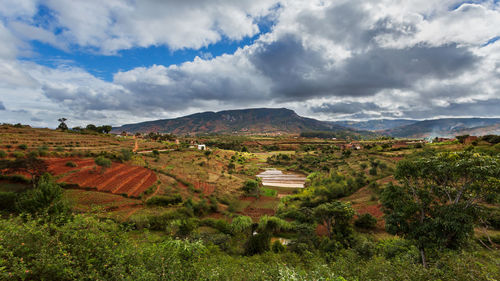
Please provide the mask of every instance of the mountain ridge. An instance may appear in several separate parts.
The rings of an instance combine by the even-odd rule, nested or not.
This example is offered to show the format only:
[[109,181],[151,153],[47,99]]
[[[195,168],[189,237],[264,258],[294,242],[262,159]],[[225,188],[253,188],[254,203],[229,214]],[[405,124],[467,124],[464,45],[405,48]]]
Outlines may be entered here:
[[131,133],[147,133],[151,132],[170,133],[181,135],[191,134],[195,135],[204,134],[231,134],[246,135],[255,134],[278,135],[286,134],[295,135],[306,132],[324,131],[338,133],[338,137],[374,137],[378,134],[402,138],[428,138],[437,136],[444,137],[451,137],[462,134],[480,135],[489,134],[500,134],[500,118],[444,118],[423,120],[401,119],[376,119],[364,121],[324,121],[300,116],[292,110],[284,108],[249,108],[245,109],[225,110],[216,112],[212,111],[201,112],[175,118],[155,120],[131,124],[127,124],[113,128],[112,133],[120,133],[124,131]]
[[182,134],[208,134],[212,133],[225,134],[271,134],[275,135],[284,134],[299,134],[303,132],[318,131],[341,132],[347,132],[354,135],[364,134],[362,132],[336,124],[311,118],[300,116],[292,110],[284,108],[252,108],[248,109],[226,110],[216,112],[211,111],[196,113],[185,116],[169,119],[165,119],[128,124],[113,128],[112,132],[117,133],[124,131],[135,133],[147,133],[152,132]]

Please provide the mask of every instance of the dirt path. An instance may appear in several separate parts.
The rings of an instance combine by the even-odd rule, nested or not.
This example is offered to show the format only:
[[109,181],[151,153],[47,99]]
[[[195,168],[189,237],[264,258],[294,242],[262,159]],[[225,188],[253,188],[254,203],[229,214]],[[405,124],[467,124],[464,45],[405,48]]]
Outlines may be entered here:
[[142,208],[138,207],[135,207],[137,208],[131,208],[131,210],[127,212],[124,216],[125,220],[127,220],[136,212],[140,209]]
[[156,189],[147,199],[151,198],[157,195],[158,195],[158,194],[160,190],[160,185],[157,185]]
[[137,151],[139,147],[138,145],[138,141],[136,138],[135,142],[134,147],[132,151],[135,152]]
[[[148,150],[146,151],[139,151],[137,152],[138,154],[151,153],[154,151],[152,150]],[[161,149],[157,150],[158,152],[173,151],[175,150],[173,149]],[[136,152],[135,150],[134,152]]]

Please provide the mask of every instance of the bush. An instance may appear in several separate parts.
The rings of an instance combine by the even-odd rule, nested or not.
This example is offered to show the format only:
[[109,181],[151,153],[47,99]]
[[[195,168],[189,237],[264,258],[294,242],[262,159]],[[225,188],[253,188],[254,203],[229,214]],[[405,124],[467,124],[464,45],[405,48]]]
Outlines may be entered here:
[[219,219],[208,218],[201,220],[199,224],[201,226],[208,226],[218,230],[219,231],[225,234],[231,234],[232,232],[231,225],[226,221],[222,219]]
[[17,198],[17,194],[13,192],[1,192],[0,190],[0,210],[13,211],[15,211],[15,203]]
[[22,152],[16,151],[12,153],[12,157],[13,156],[16,158],[21,158],[25,157],[25,154]]
[[95,162],[95,164],[103,168],[103,172],[105,168],[107,168],[111,167],[112,163],[110,159],[106,158],[103,156],[99,156],[94,160]]
[[172,195],[161,195],[155,196],[151,198],[146,201],[146,204],[152,206],[165,206],[174,205],[182,202],[182,198],[180,194],[176,194]]
[[122,149],[121,152],[120,159],[123,161],[128,161],[132,159],[133,153],[131,150],[127,149]]
[[19,212],[29,213],[32,214],[53,217],[61,215],[70,210],[63,198],[63,190],[52,178],[49,173],[45,173],[39,180],[36,187],[20,195],[16,203],[16,206]]
[[0,150],[0,158],[3,158],[7,157],[8,153],[6,151],[2,150]]
[[71,161],[69,161],[65,163],[65,166],[70,167],[77,167],[77,164]]
[[245,193],[245,195],[250,196],[258,196],[259,190],[259,183],[255,180],[247,180],[244,184],[242,188],[242,189]]
[[275,240],[277,241],[274,241],[271,247],[272,251],[276,253],[284,252],[285,251],[285,247],[279,240]]
[[359,228],[366,229],[373,229],[376,227],[377,219],[373,216],[371,214],[365,213],[367,214],[360,215],[355,221],[354,225]]
[[24,150],[25,150],[29,147],[25,144],[21,144],[17,146],[19,147],[17,148]]

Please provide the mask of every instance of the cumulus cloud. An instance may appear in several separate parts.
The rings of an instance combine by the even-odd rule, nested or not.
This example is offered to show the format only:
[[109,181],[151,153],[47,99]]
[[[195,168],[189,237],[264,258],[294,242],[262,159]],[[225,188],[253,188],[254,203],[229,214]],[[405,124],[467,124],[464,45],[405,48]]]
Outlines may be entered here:
[[[162,45],[166,45],[173,50],[188,48],[197,49],[219,41],[223,38],[227,38],[231,40],[240,40],[245,37],[252,36],[259,32],[258,21],[272,13],[278,1],[268,0],[245,0],[241,1],[221,0],[217,2],[206,0],[172,1],[158,1],[154,0],[134,1],[109,0],[105,1],[92,0],[84,1],[46,0],[23,0],[20,6],[17,1],[2,0],[3,4],[0,13],[10,19],[14,28],[25,37],[46,42],[58,47],[67,46],[76,46],[84,48],[89,48],[101,53],[112,54],[118,51],[135,47],[144,47]],[[37,7],[44,7],[51,11],[44,15],[48,19],[37,26],[29,26],[32,22],[31,17],[37,13]]]
[[[88,120],[114,119],[113,124],[151,118],[170,117],[195,111],[260,106],[288,106],[306,115],[327,119],[395,117],[416,118],[431,118],[437,116],[498,116],[500,80],[500,40],[491,40],[500,35],[500,4],[494,1],[463,3],[459,1],[371,1],[295,1],[291,0],[219,1],[196,0],[182,1],[97,1],[25,0],[18,7],[6,0],[0,11],[5,23],[0,23],[0,36],[6,44],[0,45],[0,86],[8,93],[5,102],[14,109],[20,106],[13,93],[21,88],[34,97],[40,108],[30,107],[35,119],[49,114],[54,108]],[[259,34],[256,40],[233,53],[214,57],[209,55],[176,65],[156,65],[115,72],[112,81],[103,81],[82,68],[69,64],[53,68],[15,60],[30,39],[44,42],[64,50],[78,49],[103,55],[113,55],[124,49],[163,45],[172,50],[188,48],[197,49],[227,39],[236,41]],[[258,23],[270,15],[274,20],[270,33],[261,34]],[[33,23],[38,7],[47,7],[47,21],[40,24]]]

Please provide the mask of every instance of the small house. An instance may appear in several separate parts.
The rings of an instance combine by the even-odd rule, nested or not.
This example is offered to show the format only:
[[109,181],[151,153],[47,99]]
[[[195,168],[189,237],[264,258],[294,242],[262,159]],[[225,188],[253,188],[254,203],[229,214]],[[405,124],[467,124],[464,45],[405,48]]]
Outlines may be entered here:
[[206,150],[206,145],[204,144],[199,144],[198,146],[197,144],[197,149],[200,150]]

